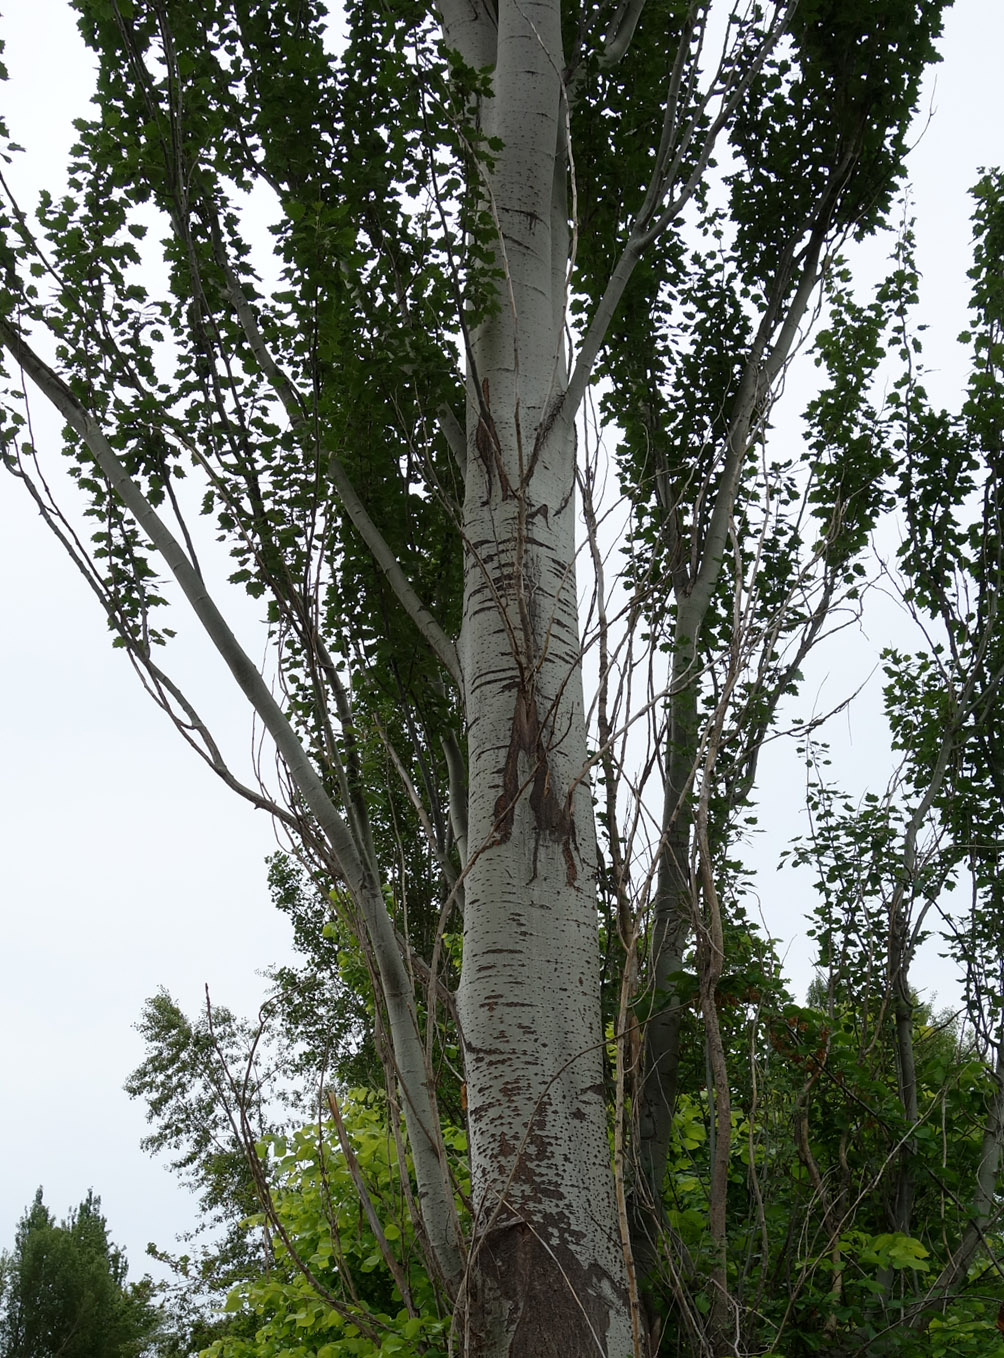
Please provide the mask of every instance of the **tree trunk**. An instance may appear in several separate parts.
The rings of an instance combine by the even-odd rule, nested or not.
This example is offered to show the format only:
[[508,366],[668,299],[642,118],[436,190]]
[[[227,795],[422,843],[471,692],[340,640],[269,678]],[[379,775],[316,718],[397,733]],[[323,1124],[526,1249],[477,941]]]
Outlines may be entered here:
[[565,195],[566,164],[559,6],[552,0],[499,7],[493,98],[483,105],[483,130],[504,145],[487,179],[498,232],[496,263],[503,274],[496,310],[475,331],[468,357],[468,452],[464,517],[465,591],[461,652],[469,726],[469,861],[465,881],[464,965],[457,999],[467,1077],[474,1223],[463,1350],[470,1355],[624,1355],[633,1351],[624,1256],[615,1207],[603,1083],[593,817],[588,783],[574,561],[575,435],[560,409],[567,375],[563,341],[568,235]]

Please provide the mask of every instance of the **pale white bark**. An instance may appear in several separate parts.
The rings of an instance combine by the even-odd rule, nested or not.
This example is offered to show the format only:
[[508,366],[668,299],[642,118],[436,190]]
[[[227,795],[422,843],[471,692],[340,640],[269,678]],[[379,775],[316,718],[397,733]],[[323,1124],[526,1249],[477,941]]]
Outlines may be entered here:
[[563,336],[567,250],[562,63],[558,5],[551,0],[499,5],[494,97],[482,109],[483,130],[504,144],[488,183],[499,232],[498,259],[505,272],[499,311],[472,335],[464,535],[467,559],[461,652],[468,715],[469,799],[463,971],[457,1001],[466,1061],[474,1222],[468,1344],[477,1354],[596,1354],[621,1357],[633,1350],[623,1252],[617,1224],[602,1081],[594,832],[588,788],[574,565],[575,432],[566,418],[551,418],[565,382]]
[[495,58],[496,25],[494,7],[485,0],[437,0],[436,7],[448,47],[458,52],[467,64],[477,70],[482,70],[494,64]]

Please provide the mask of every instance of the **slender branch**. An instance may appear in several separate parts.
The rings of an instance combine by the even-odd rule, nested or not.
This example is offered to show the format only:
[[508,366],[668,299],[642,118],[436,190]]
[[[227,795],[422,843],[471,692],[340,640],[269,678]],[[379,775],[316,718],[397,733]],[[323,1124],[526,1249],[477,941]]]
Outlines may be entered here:
[[[385,539],[369,515],[336,454],[332,451],[328,456],[328,470],[345,509],[401,605],[452,678],[459,691],[464,691],[459,658],[455,646],[419,598]],[[275,361],[262,336],[252,307],[230,265],[220,240],[214,235],[214,248],[218,263],[225,271],[227,292],[252,352],[283,405],[294,429],[305,428],[307,417],[301,399],[293,384]]]
[[[632,274],[645,251],[682,211],[702,182],[719,135],[730,119],[772,50],[786,29],[797,0],[789,0],[764,37],[750,66],[725,100],[705,135],[694,168],[681,188],[657,219],[652,222],[660,204],[665,203],[672,186],[672,174],[663,163],[658,162],[624,248],[614,267],[582,341],[562,403],[562,409],[571,416],[577,411],[589,382],[593,368]],[[698,115],[694,115],[686,135],[688,144],[696,131]],[[711,97],[710,91],[702,104],[702,113]]]
[[447,441],[462,478],[466,481],[467,454],[466,435],[452,407],[444,403],[436,410],[440,429]]
[[599,61],[600,69],[607,70],[620,62],[627,52],[632,41],[647,0],[622,0],[605,36],[604,46]]
[[301,744],[258,671],[237,640],[181,546],[128,473],[95,420],[84,409],[64,382],[28,345],[6,318],[0,318],[0,341],[88,447],[110,485],[136,519],[152,544],[164,559],[214,645],[270,733],[308,805],[325,830],[345,880],[351,885],[361,882],[361,866],[348,829],[328,797]]
[[125,469],[101,429],[59,376],[39,357],[7,319],[0,316],[0,342],[85,443],[108,482],[167,564],[206,632],[272,738],[294,784],[322,830],[337,867],[361,913],[375,955],[383,996],[387,1005],[398,1072],[406,1095],[406,1112],[420,1190],[429,1205],[428,1222],[438,1261],[448,1286],[455,1286],[464,1271],[461,1250],[455,1227],[452,1193],[441,1153],[441,1144],[411,985],[378,882],[373,879],[347,825],[328,796],[321,779],[294,730],[255,665],[245,653],[179,543]]
[[349,1140],[334,1091],[329,1088],[326,1092],[327,1103],[334,1121],[340,1146],[357,1195],[384,1261],[399,1291],[410,1317],[418,1314],[414,1304],[405,1274],[391,1249],[378,1214],[375,1208],[352,1145]]
[[332,452],[328,459],[329,473],[346,511],[402,606],[450,675],[458,690],[463,693],[463,680],[459,657],[456,647],[418,597],[393,553],[376,527],[347,476],[338,457]]
[[[256,789],[242,782],[231,770],[209,728],[185,694],[153,661],[149,640],[145,638],[143,642],[126,646],[129,658],[144,688],[158,706],[166,713],[186,742],[231,789],[258,809],[264,810],[291,829],[297,824],[297,818],[264,793],[264,787]],[[86,548],[53,501],[44,477],[38,468],[39,486],[15,458],[9,458],[9,469],[25,486],[43,520],[78,570],[105,613],[110,626],[122,637],[126,631],[113,596],[105,586]],[[201,580],[201,573],[195,564],[194,568]],[[182,717],[172,704],[181,709]]]

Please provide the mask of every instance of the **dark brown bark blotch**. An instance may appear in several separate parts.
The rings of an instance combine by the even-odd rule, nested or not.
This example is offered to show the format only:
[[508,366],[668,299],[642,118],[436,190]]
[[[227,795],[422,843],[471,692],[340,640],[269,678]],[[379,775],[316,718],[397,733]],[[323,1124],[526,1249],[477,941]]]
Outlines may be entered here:
[[[551,772],[541,723],[532,694],[522,687],[517,697],[506,760],[503,770],[503,789],[495,804],[496,844],[508,842],[512,834],[516,804],[523,787],[519,766],[519,757],[521,753],[529,760],[534,771],[530,785],[529,799],[537,838],[545,832],[562,845],[566,866],[566,879],[569,885],[575,882],[577,873],[572,846],[575,840],[574,818],[569,801],[564,801],[557,796],[551,782]],[[534,860],[536,874],[536,846]]]

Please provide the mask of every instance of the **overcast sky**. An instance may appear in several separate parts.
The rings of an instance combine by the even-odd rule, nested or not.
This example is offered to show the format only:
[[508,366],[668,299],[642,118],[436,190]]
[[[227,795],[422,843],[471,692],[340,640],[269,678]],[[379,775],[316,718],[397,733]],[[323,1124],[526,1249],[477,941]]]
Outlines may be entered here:
[[[102,1198],[113,1236],[128,1251],[134,1277],[144,1271],[147,1240],[166,1246],[193,1221],[193,1203],[163,1168],[138,1150],[145,1121],[120,1087],[143,1053],[133,1027],[145,998],[164,984],[191,1013],[201,1005],[207,981],[217,1001],[251,1013],[264,995],[258,969],[281,958],[288,944],[285,923],[268,906],[263,858],[276,847],[270,822],[235,798],[191,754],[142,692],[121,652],[113,652],[95,603],[12,480],[0,478],[0,596],[3,608],[0,678],[0,904],[3,926],[0,1026],[7,1045],[0,1073],[0,1245],[11,1240],[15,1223],[40,1183],[57,1214],[79,1201],[91,1185]],[[1004,44],[1004,7],[996,0],[959,0],[948,20],[943,62],[929,79],[925,109],[933,114],[910,162],[928,335],[929,390],[936,398],[956,404],[966,369],[953,337],[965,326],[971,184],[981,166],[1004,162],[998,67]],[[0,106],[13,137],[28,148],[12,175],[26,190],[46,184],[58,192],[73,118],[85,110],[90,67],[67,6],[57,0],[16,3],[0,24],[11,81],[0,89]],[[833,733],[841,773],[859,790],[876,776],[875,751],[882,745],[878,680]],[[251,734],[242,702],[208,648],[192,645],[183,662],[232,749],[247,752]],[[764,903],[771,929],[791,941],[790,963],[801,985],[807,977],[797,898],[785,877],[765,880]],[[766,796],[775,805],[787,797],[796,829],[799,804],[789,791],[803,776],[792,756],[776,753],[765,762]],[[843,695],[847,672],[833,649],[818,659],[809,677],[823,708]],[[866,625],[856,671],[864,680],[898,621],[888,610]],[[36,441],[53,466],[58,462],[57,427],[37,428]],[[877,766],[881,787],[889,767]]]

